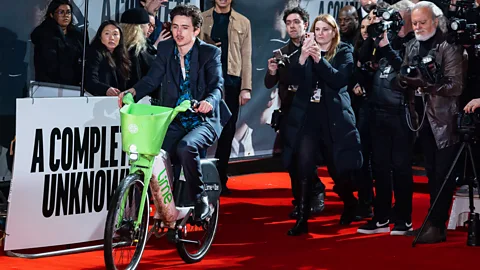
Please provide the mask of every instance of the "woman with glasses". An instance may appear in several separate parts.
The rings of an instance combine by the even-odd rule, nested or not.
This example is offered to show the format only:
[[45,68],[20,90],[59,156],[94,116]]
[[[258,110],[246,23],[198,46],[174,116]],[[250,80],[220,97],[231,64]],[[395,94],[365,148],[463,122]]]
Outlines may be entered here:
[[53,0],[49,5],[43,22],[39,26],[35,28],[31,35],[31,39],[34,46],[34,55],[35,77],[35,81],[47,82],[79,86],[81,81],[81,62],[83,50],[83,34],[77,27],[72,24],[72,6],[68,0]]

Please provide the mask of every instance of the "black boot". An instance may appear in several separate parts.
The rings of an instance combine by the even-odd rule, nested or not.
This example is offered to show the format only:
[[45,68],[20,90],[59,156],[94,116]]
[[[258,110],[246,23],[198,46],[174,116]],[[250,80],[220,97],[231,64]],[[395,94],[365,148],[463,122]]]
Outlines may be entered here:
[[344,204],[344,210],[340,218],[339,225],[348,225],[355,221],[358,204],[358,200],[354,197],[353,193],[353,189],[347,182],[339,185],[337,183],[334,190],[340,197]]
[[297,202],[298,204],[298,212],[297,221],[294,227],[289,230],[287,234],[291,236],[298,236],[304,233],[308,233],[308,229],[307,222],[309,217],[310,211],[310,200],[309,196],[311,192],[310,186],[310,182],[306,179],[302,179],[301,183],[299,183],[299,198]]

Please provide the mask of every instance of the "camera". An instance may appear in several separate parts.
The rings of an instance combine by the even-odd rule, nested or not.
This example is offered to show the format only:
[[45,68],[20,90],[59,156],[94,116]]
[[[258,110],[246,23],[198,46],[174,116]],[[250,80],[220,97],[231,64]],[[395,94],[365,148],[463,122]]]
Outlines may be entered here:
[[374,11],[375,16],[383,19],[382,21],[372,24],[367,27],[367,32],[371,38],[375,38],[379,37],[386,31],[387,31],[394,35],[398,34],[401,28],[405,24],[399,12],[394,10],[390,8],[381,8]]
[[406,66],[401,67],[400,74],[407,77],[413,77],[417,76],[417,67],[420,72],[423,78],[427,80],[430,83],[435,83],[439,81],[441,77],[440,74],[440,69],[437,64],[433,55],[428,55],[423,58],[416,54],[413,58],[410,64]]
[[282,68],[286,66],[286,64],[290,62],[290,57],[295,54],[299,51],[298,49],[293,52],[292,54],[288,55],[282,53],[280,49],[278,49],[273,51],[273,57],[279,68]]
[[477,54],[480,52],[480,33],[479,29],[480,23],[480,11],[476,7],[475,0],[459,0],[454,4],[453,4],[446,0],[437,0],[433,2],[442,9],[449,19],[448,24],[447,42],[459,45],[473,45]]
[[480,134],[480,112],[477,110],[476,112],[470,113],[461,112],[457,114],[457,132],[460,134],[465,134],[479,136]]

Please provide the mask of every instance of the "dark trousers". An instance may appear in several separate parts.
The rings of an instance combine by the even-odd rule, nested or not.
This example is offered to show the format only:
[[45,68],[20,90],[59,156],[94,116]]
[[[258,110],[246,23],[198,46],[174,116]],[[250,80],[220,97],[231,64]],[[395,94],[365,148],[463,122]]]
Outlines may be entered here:
[[371,125],[373,165],[373,170],[375,177],[375,184],[376,190],[374,208],[374,214],[377,220],[384,220],[389,218],[392,208],[392,190],[394,191],[395,205],[395,216],[397,221],[402,222],[411,222],[413,191],[413,178],[411,165],[412,155],[413,133],[407,125],[406,120],[405,113],[401,112],[394,113],[382,111],[374,109],[371,115]]
[[[425,119],[424,125],[420,131],[420,137],[425,160],[425,168],[427,173],[430,198],[430,206],[432,205],[442,185],[453,162],[459,148],[459,144],[453,145],[439,150],[432,132],[431,127],[428,123],[428,119]],[[439,228],[445,228],[445,224],[448,219],[449,211],[455,187],[455,180],[452,174],[446,184],[433,210],[429,219],[433,225]]]
[[215,156],[218,160],[217,164],[217,168],[220,178],[221,183],[225,186],[228,180],[227,172],[228,166],[229,157],[230,158],[232,142],[236,131],[236,123],[238,118],[239,106],[239,97],[241,85],[239,84],[233,86],[225,85],[225,101],[231,112],[231,117],[223,129],[220,137],[217,144],[216,152]]
[[189,132],[183,127],[179,121],[175,120],[171,124],[168,129],[162,148],[164,150],[169,154],[173,163],[179,163],[183,168],[186,182],[187,182],[190,194],[199,194],[204,190],[202,178],[202,173],[201,169],[199,151],[212,145],[215,139],[215,135],[213,130],[208,123],[204,123]]
[[[291,166],[294,166],[296,171],[296,178],[292,182],[296,187],[300,186],[301,182],[309,182],[308,186],[311,191],[313,189],[312,180],[316,177],[316,164],[318,152],[322,152],[329,173],[335,183],[334,191],[340,196],[344,203],[344,204],[349,206],[357,203],[357,201],[353,194],[353,187],[350,180],[350,175],[339,175],[336,171],[333,161],[333,142],[329,139],[328,141],[329,135],[323,136],[323,132],[328,132],[326,123],[321,123],[322,120],[316,122],[310,121],[304,121],[307,123],[312,123],[309,125],[305,125],[297,148],[295,152]],[[293,170],[289,167],[289,171]],[[309,192],[311,197],[312,192]],[[305,200],[308,201],[309,197]],[[302,194],[301,190],[299,193]]]
[[370,205],[372,203],[374,195],[373,190],[373,181],[371,163],[371,153],[372,149],[370,129],[369,123],[370,113],[369,103],[365,100],[363,100],[361,106],[357,112],[357,128],[360,134],[362,147],[362,153],[364,162],[361,169],[354,173],[355,183],[358,188],[358,196],[359,202],[366,205]]

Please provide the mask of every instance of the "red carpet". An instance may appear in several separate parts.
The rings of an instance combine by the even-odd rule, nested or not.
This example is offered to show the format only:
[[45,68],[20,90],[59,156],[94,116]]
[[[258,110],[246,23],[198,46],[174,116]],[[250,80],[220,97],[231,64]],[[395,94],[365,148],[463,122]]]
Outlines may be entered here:
[[[284,173],[267,173],[234,177],[228,182],[234,193],[232,197],[222,198],[219,225],[216,239],[209,253],[202,262],[194,265],[186,265],[178,256],[175,249],[167,244],[166,239],[151,239],[140,263],[139,269],[228,269],[232,268],[269,269],[398,269],[458,269],[477,268],[480,249],[466,246],[466,231],[448,231],[448,242],[434,245],[420,245],[415,248],[411,247],[412,238],[400,236],[379,235],[367,236],[355,233],[359,223],[355,223],[348,227],[342,227],[337,225],[342,208],[337,196],[331,191],[332,181],[325,176],[321,179],[328,185],[326,207],[322,215],[310,221],[309,225],[310,235],[300,237],[287,237],[286,232],[295,222],[287,218],[289,211],[292,209],[288,175]],[[0,269],[104,269],[103,258],[103,251],[92,252],[33,260],[12,258],[0,254]],[[420,226],[428,207],[428,197],[425,177],[416,177],[413,219],[414,227]],[[327,172],[321,170],[322,177]]]

